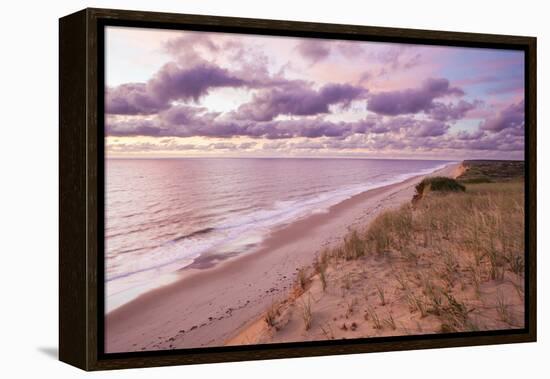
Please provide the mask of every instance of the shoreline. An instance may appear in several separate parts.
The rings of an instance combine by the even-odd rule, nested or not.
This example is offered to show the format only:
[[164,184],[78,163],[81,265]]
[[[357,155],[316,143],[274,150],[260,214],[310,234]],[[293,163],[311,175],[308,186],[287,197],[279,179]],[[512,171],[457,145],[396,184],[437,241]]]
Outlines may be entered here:
[[209,261],[184,269],[184,277],[171,284],[148,292],[110,312],[105,317],[105,352],[115,352],[173,349],[224,345],[257,320],[271,303],[288,292],[295,281],[297,269],[311,263],[322,250],[339,242],[350,230],[365,226],[381,211],[397,207],[412,198],[415,184],[424,177],[438,175],[455,177],[462,163],[451,163],[443,168],[428,174],[416,176],[397,183],[365,191],[330,207],[326,213],[315,214],[287,225],[273,232],[252,252],[213,262],[214,256],[205,257]]

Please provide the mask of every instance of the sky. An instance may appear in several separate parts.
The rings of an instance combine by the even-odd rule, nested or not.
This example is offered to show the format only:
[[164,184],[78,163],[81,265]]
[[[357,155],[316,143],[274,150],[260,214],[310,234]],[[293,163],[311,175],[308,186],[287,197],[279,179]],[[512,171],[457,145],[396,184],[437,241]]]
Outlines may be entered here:
[[479,158],[494,159],[524,159],[524,57],[522,51],[286,37],[119,27],[106,27],[105,52],[105,143],[107,157],[341,157],[431,159],[454,160]]

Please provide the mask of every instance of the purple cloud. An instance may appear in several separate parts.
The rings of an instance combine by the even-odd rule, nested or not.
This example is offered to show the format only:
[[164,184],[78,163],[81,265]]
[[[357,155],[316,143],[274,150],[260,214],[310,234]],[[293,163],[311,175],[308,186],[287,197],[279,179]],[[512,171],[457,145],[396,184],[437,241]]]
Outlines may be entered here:
[[330,55],[330,48],[328,44],[324,41],[312,39],[306,39],[297,45],[297,49],[302,56],[308,60],[313,64],[319,61],[324,59]]
[[297,137],[317,138],[322,137],[336,137],[346,135],[352,130],[352,123],[336,123],[318,118],[313,119],[295,120],[284,120],[261,122],[246,122],[243,124],[234,123],[238,134],[253,137],[261,137],[269,139],[287,139]]
[[285,149],[288,147],[286,142],[280,141],[271,141],[273,142],[268,142],[263,144],[262,147],[263,150],[280,150]]
[[524,100],[517,102],[519,103],[512,104],[500,111],[495,117],[487,119],[481,126],[481,129],[493,132],[498,132],[507,129],[516,129],[523,133],[525,118],[524,110],[525,106]]
[[191,67],[199,64],[203,64],[207,62],[203,55],[205,53],[212,55],[220,53],[222,48],[217,42],[208,35],[198,32],[188,32],[178,38],[170,39],[164,43],[164,48],[165,52],[175,57],[181,66],[186,67]]
[[[254,138],[279,139],[287,139],[295,137],[315,138],[328,137],[337,139],[359,134],[386,134],[392,138],[402,138],[403,136],[428,137],[443,136],[450,127],[443,122],[435,120],[422,120],[404,116],[386,119],[378,116],[371,116],[361,120],[352,122],[332,122],[321,117],[284,120],[268,120],[260,121],[234,118],[230,115],[207,111],[206,108],[180,105],[159,113],[155,119],[145,120],[138,118],[125,119],[109,118],[107,124],[108,134],[112,136],[128,136],[135,135],[165,137],[190,137],[195,136],[225,138],[236,136],[246,136]],[[341,98],[336,96],[328,98]]]
[[390,118],[385,120],[381,120],[376,123],[376,127],[382,130],[380,133],[396,132],[400,132],[406,136],[423,137],[431,137],[442,136],[449,130],[450,126],[441,121],[435,120],[431,120],[417,119],[413,117],[404,116]]
[[449,129],[449,125],[439,121],[429,120],[416,125],[412,130],[412,135],[419,137],[435,137],[444,135]]
[[463,91],[456,87],[451,87],[447,79],[437,79],[431,78],[424,81],[422,85],[418,88],[401,90],[402,91],[381,92],[370,96],[368,102],[368,109],[373,112],[380,114],[393,116],[397,115],[418,113],[422,111],[426,112],[433,108],[434,104],[433,100],[440,97],[452,95],[459,96],[465,95]]
[[279,115],[289,115],[306,116],[329,113],[329,106],[335,104],[342,104],[346,107],[353,100],[357,99],[366,94],[367,90],[361,87],[358,87],[347,84],[328,84],[324,86],[318,91],[313,90],[303,82],[290,82],[285,85],[263,91],[256,95],[251,102],[241,105],[233,115],[238,119],[245,119],[257,121],[269,121]]
[[213,143],[208,145],[210,149],[211,148],[221,150],[235,150],[237,149],[237,145],[234,144],[229,142],[219,142],[217,143]]
[[498,133],[491,135],[486,135],[480,139],[465,141],[465,143],[455,147],[459,147],[463,149],[478,150],[485,150],[489,151],[493,150],[504,151],[523,151],[524,144],[524,140],[523,136],[519,137],[506,133]]
[[472,132],[462,131],[464,130],[460,131],[456,134],[456,138],[459,140],[465,141],[478,140],[484,136],[485,132],[481,130],[477,130]]
[[187,32],[186,34],[180,37],[171,39],[167,41],[164,45],[167,52],[175,56],[178,56],[182,54],[186,54],[192,51],[196,54],[196,48],[202,48],[211,52],[218,52],[220,48],[208,35],[203,34],[199,32]]
[[472,110],[483,103],[479,101],[468,102],[461,99],[458,103],[454,103],[446,104],[439,102],[433,102],[431,108],[427,112],[433,119],[441,121],[448,121],[461,119],[471,110]]
[[354,41],[341,41],[336,44],[336,46],[339,52],[346,57],[353,59],[357,57],[365,52],[364,48],[360,42]]
[[106,134],[112,136],[163,136],[162,131],[155,122],[145,119],[119,120],[108,119],[105,121]]
[[[360,134],[386,134],[391,135],[391,138],[402,138],[403,136],[428,137],[442,136],[449,130],[450,126],[443,121],[427,119],[419,119],[409,116],[384,117],[377,115],[372,115],[353,124],[352,132]],[[401,136],[396,137],[396,133]]]
[[243,142],[238,145],[238,148],[242,150],[250,149],[256,146],[257,144],[257,142]]
[[239,87],[247,84],[245,80],[236,77],[230,74],[228,70],[209,64],[203,64],[187,69],[183,69],[177,65],[173,64],[169,64],[164,66],[148,84],[149,89],[158,97],[169,100],[178,99],[187,100],[192,99],[196,102],[202,96],[208,93],[208,89],[216,87]]
[[177,105],[159,114],[159,115],[164,124],[173,125],[191,125],[199,123],[213,122],[213,120],[220,114],[213,112],[207,112],[207,108],[182,105]]
[[396,47],[387,49],[370,54],[372,58],[373,58],[381,62],[385,65],[390,67],[394,70],[399,67],[399,59],[403,52],[403,47]]
[[153,114],[169,107],[169,105],[164,99],[160,99],[151,94],[146,84],[142,83],[131,83],[127,84],[123,84],[117,87],[106,89],[105,109],[107,114],[133,115],[140,114],[144,115]]
[[[320,117],[297,120],[277,120],[258,122],[242,120],[229,120],[220,115],[205,111],[201,108],[179,106],[177,115],[162,112],[160,117],[154,121],[143,122],[138,119],[132,121],[112,119],[107,125],[110,135],[124,136],[141,135],[164,137],[184,137],[197,136],[221,138],[227,138],[226,142],[217,141],[201,147],[205,149],[230,150],[245,150],[256,146],[257,142],[234,143],[230,137],[241,136],[277,140],[263,145],[262,149],[282,151],[286,149],[314,150],[325,149],[367,149],[380,152],[394,150],[407,150],[411,152],[477,152],[507,152],[520,159],[524,144],[524,136],[516,134],[514,129],[507,128],[498,132],[488,133],[481,130],[448,134],[449,126],[443,122],[435,120],[416,119],[408,116],[400,116],[391,118],[376,116],[353,122],[331,122]],[[174,139],[155,148],[159,150],[186,150],[199,149],[199,146],[176,143]],[[296,137],[307,138],[299,141],[291,139]],[[133,147],[128,147],[128,151],[134,151]],[[151,149],[143,145],[142,149]],[[383,129],[380,133],[374,132]]]
[[399,70],[408,70],[420,64],[422,60],[422,55],[420,52],[416,52],[407,45],[394,45],[381,49],[382,50],[374,49],[367,53],[367,57],[372,60],[382,63],[384,67],[380,73],[381,74],[385,74]]
[[233,87],[250,86],[254,84],[231,74],[228,70],[209,64],[200,64],[191,68],[184,68],[176,64],[172,63],[166,65],[151,79],[146,83],[124,84],[114,88],[107,89],[106,94],[105,108],[107,114],[146,115],[155,113],[168,108],[172,100],[192,100],[196,102],[201,97],[207,94],[211,88],[222,87]]

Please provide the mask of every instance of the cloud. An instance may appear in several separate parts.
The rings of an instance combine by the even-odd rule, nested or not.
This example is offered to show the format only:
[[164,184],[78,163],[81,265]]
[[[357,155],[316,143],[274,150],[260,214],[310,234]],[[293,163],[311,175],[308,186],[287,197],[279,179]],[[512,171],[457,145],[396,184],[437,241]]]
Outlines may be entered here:
[[[253,152],[259,150],[268,151],[272,153],[290,153],[298,150],[314,154],[320,150],[324,153],[350,151],[359,149],[384,154],[388,152],[414,154],[467,154],[463,157],[482,156],[496,156],[497,152],[507,153],[511,157],[522,159],[524,136],[516,134],[514,129],[504,129],[499,132],[489,133],[482,130],[467,132],[449,133],[449,127],[446,123],[435,120],[418,119],[408,116],[389,117],[373,116],[354,122],[331,122],[319,117],[305,120],[278,120],[263,122],[250,122],[226,120],[222,117],[213,117],[210,112],[199,110],[185,110],[191,117],[185,121],[192,124],[180,125],[169,125],[164,118],[156,120],[159,124],[155,136],[188,137],[204,136],[213,138],[212,143],[205,145],[198,145],[173,139],[161,144],[147,144],[122,146],[114,145],[108,151],[178,151],[182,150],[219,151],[244,151]],[[126,119],[116,129],[114,135],[142,135],[153,130],[145,128],[142,124],[136,123],[133,132],[128,125],[132,124]],[[237,136],[259,139],[255,141],[238,142],[231,139]],[[383,128],[384,132],[375,133]]]
[[174,63],[169,63],[162,67],[153,78],[146,83],[123,84],[114,88],[108,88],[106,92],[105,110],[107,114],[144,115],[153,114],[170,107],[170,103],[175,100],[192,100],[196,102],[213,88],[222,87],[235,87],[250,86],[254,84],[231,74],[228,70],[209,64],[200,64],[191,68],[182,67]]
[[[310,138],[328,137],[337,139],[356,134],[387,134],[394,138],[400,138],[404,136],[429,137],[440,136],[446,133],[450,127],[444,122],[435,120],[425,120],[407,116],[392,117],[368,116],[360,120],[351,122],[340,121],[338,122],[330,121],[321,116],[293,119],[276,119],[261,121],[245,119],[238,119],[229,114],[210,112],[205,108],[185,105],[179,105],[159,113],[156,117],[145,120],[139,117],[130,117],[112,116],[107,119],[107,131],[109,136],[143,136],[166,137],[208,137],[227,138],[235,136],[245,136],[255,138],[278,139],[288,139],[297,137]],[[332,99],[341,99],[339,95],[325,96]]]
[[425,137],[430,137],[441,136],[447,133],[450,127],[449,125],[442,121],[427,119],[421,119],[410,116],[383,117],[378,115],[370,115],[365,118],[355,123],[352,129],[353,133],[366,134],[386,134],[392,136],[389,138],[401,138],[406,136]]
[[202,64],[208,64],[227,69],[235,76],[239,78],[246,78],[247,83],[252,83],[269,82],[270,74],[268,67],[270,59],[265,53],[262,43],[258,41],[252,42],[248,38],[248,43],[244,42],[242,37],[226,34],[217,34],[214,36],[200,32],[187,32],[183,36],[167,41],[164,45],[165,51],[169,54],[174,57],[179,66],[188,68]]
[[153,114],[169,107],[169,105],[164,99],[160,99],[150,93],[146,84],[142,83],[130,83],[128,84],[123,84],[114,88],[108,88],[106,92],[105,107],[106,114],[134,115],[139,114],[144,115]]
[[262,145],[262,149],[265,150],[282,150],[287,148],[287,143],[282,141],[274,141],[272,142],[267,142]]
[[305,58],[312,64],[314,64],[326,58],[330,55],[330,45],[324,41],[313,39],[305,39],[297,45],[297,49],[301,55]]
[[467,113],[483,103],[481,101],[477,101],[469,102],[461,100],[457,103],[451,103],[447,104],[439,102],[433,102],[431,108],[427,112],[433,119],[441,121],[447,121],[456,120],[464,118]]
[[137,153],[148,152],[173,151],[208,151],[211,146],[207,145],[201,145],[186,143],[179,143],[159,144],[148,142],[141,142],[137,143],[126,143],[108,144],[106,149],[110,152],[115,153],[120,152],[124,153],[131,152]]
[[240,149],[245,150],[253,148],[259,143],[256,142],[244,142],[238,145],[239,150]]
[[463,144],[454,147],[463,149],[495,151],[523,151],[524,147],[524,136],[516,136],[505,131],[493,134],[484,134],[481,138],[463,141]]
[[321,118],[312,118],[314,119],[290,120],[279,120],[263,122],[252,122],[249,124],[232,124],[236,127],[235,131],[241,135],[253,137],[260,137],[270,139],[288,139],[296,137],[318,138],[321,137],[337,137],[349,134],[354,124],[345,122],[336,123],[325,120]]
[[300,150],[304,149],[309,150],[313,149],[315,150],[322,149],[326,148],[324,143],[320,141],[316,141],[306,140],[307,141],[303,141],[295,142],[288,145],[292,149],[300,149]]
[[235,144],[228,142],[216,142],[218,143],[213,143],[208,145],[208,147],[213,149],[220,150],[232,150],[232,151],[237,149],[237,147]]
[[403,46],[398,47],[390,48],[372,52],[369,55],[371,59],[374,59],[382,63],[387,66],[391,67],[394,70],[399,67],[399,59],[403,52]]
[[159,114],[162,120],[171,125],[190,125],[198,123],[202,123],[211,121],[219,115],[219,113],[211,112],[207,112],[207,108],[183,105],[177,105],[179,106],[174,106],[169,109]]
[[399,71],[400,70],[405,71],[414,68],[422,63],[422,53],[408,45],[399,44],[395,45],[384,45],[372,46],[366,49],[366,56],[369,60],[380,63],[383,67],[380,73],[382,74]]
[[364,48],[360,42],[354,41],[340,41],[336,43],[337,49],[341,54],[347,58],[351,58],[352,59],[357,57],[365,52]]
[[268,121],[273,119],[279,115],[285,115],[308,116],[329,113],[329,106],[335,104],[342,104],[346,107],[353,100],[357,99],[363,96],[367,93],[367,89],[346,84],[328,84],[315,91],[303,82],[295,81],[263,91],[254,96],[252,102],[241,105],[233,115],[238,119],[245,119],[257,121]]
[[182,68],[175,64],[166,64],[147,85],[150,90],[156,97],[166,99],[166,101],[173,100],[187,100],[192,99],[196,102],[202,96],[208,93],[208,90],[215,87],[240,87],[248,84],[244,79],[233,76],[228,70],[209,64],[201,64],[191,68]]
[[205,49],[209,51],[216,52],[220,50],[220,47],[206,34],[199,32],[194,32],[188,31],[183,36],[171,39],[165,42],[164,46],[166,51],[172,55],[177,56],[188,53],[191,49],[195,51],[201,48]]
[[106,118],[105,125],[106,135],[113,136],[162,136],[162,130],[158,126],[157,122],[149,119],[137,119],[135,118],[127,120],[121,120],[110,118]]
[[221,51],[221,47],[208,35],[198,32],[186,32],[183,36],[171,39],[164,43],[164,50],[169,54],[177,59],[178,63],[182,66],[191,67],[195,65],[207,62],[204,56],[208,56],[212,57]]
[[481,129],[493,132],[498,132],[507,129],[518,129],[523,132],[525,120],[524,110],[525,106],[524,100],[522,100],[517,103],[511,104],[502,110],[494,117],[488,119],[483,122],[481,126]]
[[465,141],[478,140],[484,136],[485,132],[481,130],[477,130],[472,132],[469,132],[461,130],[456,134],[456,138],[459,140]]
[[447,79],[439,78],[440,79],[429,78],[423,82],[419,88],[408,89],[397,91],[380,92],[370,95],[368,101],[368,110],[380,114],[393,116],[397,115],[418,113],[422,111],[427,112],[434,108],[434,99],[445,96],[454,95],[460,96],[465,95],[463,91],[456,87],[451,87]]
[[419,137],[435,137],[444,135],[449,129],[449,125],[439,121],[429,120],[416,125],[412,130],[412,135]]

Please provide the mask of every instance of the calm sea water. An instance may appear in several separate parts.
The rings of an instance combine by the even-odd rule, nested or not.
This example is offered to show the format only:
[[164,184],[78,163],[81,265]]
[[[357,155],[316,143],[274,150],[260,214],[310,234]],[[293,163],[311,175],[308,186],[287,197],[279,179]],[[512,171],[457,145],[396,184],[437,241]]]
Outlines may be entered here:
[[219,254],[244,253],[260,242],[273,229],[314,213],[326,211],[328,207],[366,190],[402,181],[410,177],[431,172],[450,163],[441,161],[338,159],[195,159],[106,159],[105,251],[106,311],[111,310],[149,290],[177,279],[177,272],[202,254],[214,253]]

